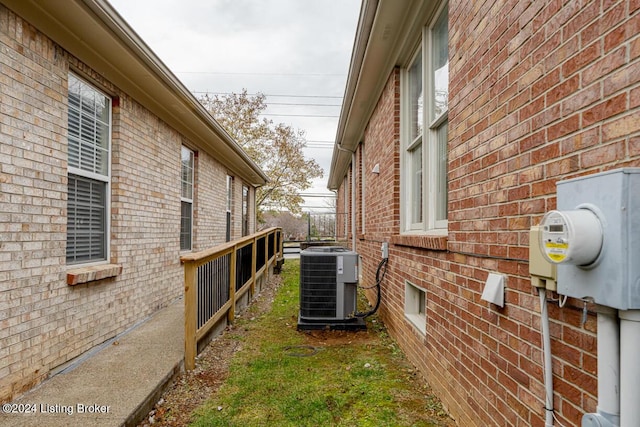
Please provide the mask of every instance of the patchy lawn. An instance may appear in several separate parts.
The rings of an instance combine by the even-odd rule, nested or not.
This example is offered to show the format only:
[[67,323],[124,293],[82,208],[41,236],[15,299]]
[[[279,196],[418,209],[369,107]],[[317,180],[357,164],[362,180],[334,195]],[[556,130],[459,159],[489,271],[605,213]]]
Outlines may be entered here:
[[199,357],[196,370],[182,376],[163,397],[143,425],[200,426],[429,426],[455,426],[415,369],[409,363],[374,315],[367,320],[368,331],[297,331],[299,264],[298,260],[287,260],[281,275],[222,336],[213,341]]

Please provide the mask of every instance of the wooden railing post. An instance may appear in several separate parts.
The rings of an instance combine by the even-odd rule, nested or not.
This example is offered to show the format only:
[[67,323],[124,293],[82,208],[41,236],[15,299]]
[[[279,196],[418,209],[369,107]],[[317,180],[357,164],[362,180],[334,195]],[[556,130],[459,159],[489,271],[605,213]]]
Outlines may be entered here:
[[237,269],[237,246],[234,246],[231,256],[230,268],[229,293],[229,300],[231,301],[231,305],[228,312],[227,319],[229,323],[233,323],[235,318],[235,312],[236,302],[235,297]]
[[269,233],[266,233],[264,237],[264,255],[265,259],[264,260],[264,264],[266,269],[265,273],[268,278],[269,262]]
[[196,339],[197,321],[197,282],[196,284],[197,268],[194,262],[186,262],[184,266],[185,300],[185,311],[184,315],[185,327],[185,370],[191,370],[195,369],[195,360],[197,353],[197,343]]

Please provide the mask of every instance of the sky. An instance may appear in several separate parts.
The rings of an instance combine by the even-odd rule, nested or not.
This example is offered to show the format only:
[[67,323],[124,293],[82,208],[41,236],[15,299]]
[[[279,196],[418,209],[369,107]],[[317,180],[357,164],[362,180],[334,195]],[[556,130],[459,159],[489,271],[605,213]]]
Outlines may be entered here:
[[262,93],[267,96],[266,118],[305,131],[307,142],[305,156],[316,160],[324,170],[324,177],[314,181],[313,187],[303,192],[313,196],[305,198],[304,211],[326,211],[327,199],[318,196],[333,194],[326,188],[339,115],[344,91],[360,8],[360,0],[108,0],[133,29],[191,92],[198,96],[206,92],[214,94],[239,93],[245,88],[249,94]]

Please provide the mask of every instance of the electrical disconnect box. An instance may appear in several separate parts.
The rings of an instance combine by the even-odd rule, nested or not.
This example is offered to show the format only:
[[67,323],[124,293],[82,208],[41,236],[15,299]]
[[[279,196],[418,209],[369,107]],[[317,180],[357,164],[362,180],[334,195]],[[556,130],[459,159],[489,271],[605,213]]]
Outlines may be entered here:
[[640,309],[640,168],[624,168],[557,182],[557,210],[549,212],[543,217],[539,236],[541,252],[548,261],[557,264],[557,293],[576,298],[590,298],[596,303],[622,310]]

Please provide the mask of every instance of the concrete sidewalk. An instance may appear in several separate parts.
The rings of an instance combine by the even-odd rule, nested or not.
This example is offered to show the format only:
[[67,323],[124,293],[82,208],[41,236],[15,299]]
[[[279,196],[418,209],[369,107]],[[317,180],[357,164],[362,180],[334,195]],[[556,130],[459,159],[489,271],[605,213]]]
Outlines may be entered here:
[[7,405],[0,412],[0,426],[96,426],[103,427],[135,425],[146,416],[160,396],[166,384],[183,368],[184,350],[184,300],[179,300],[155,314],[149,319],[107,345],[95,354],[57,374],[9,405],[10,409],[22,414],[7,414]]

